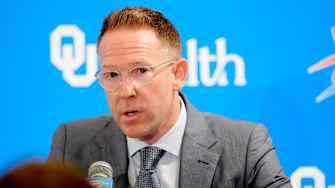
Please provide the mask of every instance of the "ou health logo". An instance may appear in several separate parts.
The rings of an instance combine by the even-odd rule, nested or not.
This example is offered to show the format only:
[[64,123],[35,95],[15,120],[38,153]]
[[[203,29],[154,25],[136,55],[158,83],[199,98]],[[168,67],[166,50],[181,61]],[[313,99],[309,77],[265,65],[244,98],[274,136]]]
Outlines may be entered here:
[[[91,44],[85,45],[85,35],[77,26],[73,25],[60,25],[51,33],[50,38],[50,56],[52,64],[57,68],[62,71],[64,80],[69,83],[73,87],[87,87],[91,85],[95,80],[94,74],[95,74],[98,68],[97,63],[96,44]],[[86,59],[86,70],[86,74],[82,75],[75,74],[75,71],[79,69],[84,63]],[[62,47],[62,38],[69,37],[73,39],[73,44],[64,44]]]
[[[69,83],[73,87],[88,87],[96,80],[94,76],[98,67],[96,49],[96,44],[85,44],[85,34],[75,25],[60,25],[50,34],[50,56],[52,64],[61,71],[62,71],[64,80]],[[193,87],[199,86],[200,82],[206,87],[210,87],[215,85],[222,86],[226,86],[230,83],[227,78],[227,73],[225,68],[228,63],[233,63],[235,66],[235,74],[234,85],[239,86],[245,86],[247,82],[245,76],[245,66],[243,58],[237,54],[226,54],[226,42],[225,38],[220,38],[215,41],[216,47],[216,54],[210,54],[208,46],[199,47],[199,54],[197,50],[198,48],[196,39],[191,39],[186,42],[187,50],[187,57],[189,64],[188,78],[186,82],[186,86]],[[75,73],[84,63],[86,58],[86,74],[82,75],[79,75]],[[62,45],[62,38],[73,38],[73,44],[66,44]],[[212,62],[216,62],[216,68],[212,74],[210,68]]]

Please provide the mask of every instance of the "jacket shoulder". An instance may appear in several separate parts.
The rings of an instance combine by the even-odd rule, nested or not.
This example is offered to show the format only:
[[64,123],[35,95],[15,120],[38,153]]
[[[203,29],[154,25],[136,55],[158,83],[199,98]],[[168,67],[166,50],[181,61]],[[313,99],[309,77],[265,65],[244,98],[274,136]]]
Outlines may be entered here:
[[64,148],[66,147],[69,152],[72,150],[77,150],[81,147],[86,147],[86,145],[90,145],[97,134],[108,126],[113,119],[110,115],[104,115],[90,118],[67,122],[68,123],[63,123],[58,127],[53,136],[53,146],[56,150],[56,148]]
[[222,152],[222,150],[226,150],[231,153],[238,155],[244,155],[248,150],[253,147],[263,143],[267,140],[266,146],[272,146],[272,141],[269,135],[268,130],[264,125],[242,120],[235,120],[231,119],[218,115],[208,113],[204,113],[204,117],[207,122],[208,128],[212,133],[218,141],[218,150]]
[[235,120],[219,115],[203,112],[204,117],[207,122],[208,122],[208,126],[209,128],[216,137],[222,137],[222,133],[228,137],[233,137],[237,136],[238,137],[242,136],[246,137],[246,136],[251,134],[254,129],[266,129],[264,125],[252,122],[241,120]]
[[78,120],[74,121],[70,121],[66,123],[64,123],[67,127],[67,131],[71,132],[73,134],[81,134],[82,136],[87,135],[93,134],[100,130],[106,126],[108,122],[112,121],[112,119],[111,115],[102,115],[104,116],[100,116],[83,119]]
[[94,140],[98,134],[104,130],[113,120],[111,115],[104,115],[100,116],[63,123],[57,128],[53,136],[51,150],[48,157],[48,161],[58,161],[66,163],[74,163],[85,156],[81,154],[84,153],[88,154],[96,151],[96,148]]

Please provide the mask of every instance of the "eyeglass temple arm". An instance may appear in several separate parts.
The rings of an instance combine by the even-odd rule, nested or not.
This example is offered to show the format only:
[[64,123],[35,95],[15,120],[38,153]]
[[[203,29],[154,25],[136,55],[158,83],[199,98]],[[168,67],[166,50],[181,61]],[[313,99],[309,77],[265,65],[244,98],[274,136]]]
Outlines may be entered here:
[[177,59],[174,59],[170,60],[164,63],[154,66],[153,65],[154,70],[155,68],[159,68],[159,67],[171,64],[175,62],[176,60],[177,62]]

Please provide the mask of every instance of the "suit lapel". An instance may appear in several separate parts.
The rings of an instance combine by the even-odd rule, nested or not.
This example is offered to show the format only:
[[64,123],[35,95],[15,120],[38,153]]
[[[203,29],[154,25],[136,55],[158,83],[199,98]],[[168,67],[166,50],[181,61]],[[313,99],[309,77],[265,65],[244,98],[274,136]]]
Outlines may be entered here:
[[128,182],[128,154],[126,138],[125,136],[115,122],[111,119],[104,129],[96,136],[95,141],[100,150],[91,155],[91,162],[98,161],[106,161],[112,166],[113,170],[113,178],[115,187],[127,187],[129,183]]
[[211,131],[207,128],[207,123],[202,114],[193,107],[186,98],[186,97],[181,94],[186,106],[187,110],[187,120],[185,132],[183,139],[181,150],[181,157],[180,174],[179,187],[202,187],[206,188],[211,186],[216,168],[218,164],[220,158],[220,154],[215,152],[213,148],[214,148],[217,141],[215,137]]

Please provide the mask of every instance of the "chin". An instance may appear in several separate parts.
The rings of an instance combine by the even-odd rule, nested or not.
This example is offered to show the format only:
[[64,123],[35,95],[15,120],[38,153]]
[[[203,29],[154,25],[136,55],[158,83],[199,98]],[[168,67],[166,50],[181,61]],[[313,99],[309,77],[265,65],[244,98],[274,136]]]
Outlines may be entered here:
[[141,138],[146,136],[145,132],[143,132],[137,129],[137,128],[132,127],[130,128],[123,128],[122,130],[125,135],[131,138]]

